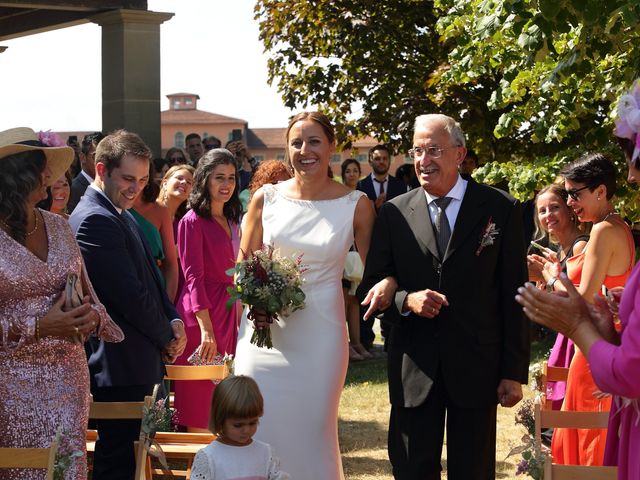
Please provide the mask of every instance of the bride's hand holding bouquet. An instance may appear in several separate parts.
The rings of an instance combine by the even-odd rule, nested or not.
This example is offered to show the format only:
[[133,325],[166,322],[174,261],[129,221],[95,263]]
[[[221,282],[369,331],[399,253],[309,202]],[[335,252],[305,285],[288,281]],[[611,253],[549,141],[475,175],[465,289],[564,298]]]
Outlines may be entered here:
[[227,304],[228,309],[238,300],[250,307],[248,318],[254,322],[254,332],[250,342],[260,347],[273,348],[272,340],[269,325],[280,316],[286,317],[295,311],[305,307],[305,295],[301,287],[303,282],[302,273],[306,270],[302,264],[302,255],[295,257],[283,257],[271,245],[264,245],[261,249],[253,252],[250,256],[239,262],[226,273],[234,276],[234,285],[227,288],[230,298]]

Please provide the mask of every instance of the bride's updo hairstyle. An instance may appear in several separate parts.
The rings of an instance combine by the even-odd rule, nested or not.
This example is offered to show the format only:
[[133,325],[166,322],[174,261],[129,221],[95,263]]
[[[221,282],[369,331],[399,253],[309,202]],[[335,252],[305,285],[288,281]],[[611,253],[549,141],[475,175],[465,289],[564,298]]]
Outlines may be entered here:
[[333,125],[327,116],[320,112],[313,111],[309,112],[301,112],[292,117],[286,131],[286,138],[285,161],[290,167],[292,164],[289,155],[289,137],[291,128],[298,122],[309,120],[314,122],[320,125],[328,140],[332,144],[335,140],[335,133]]

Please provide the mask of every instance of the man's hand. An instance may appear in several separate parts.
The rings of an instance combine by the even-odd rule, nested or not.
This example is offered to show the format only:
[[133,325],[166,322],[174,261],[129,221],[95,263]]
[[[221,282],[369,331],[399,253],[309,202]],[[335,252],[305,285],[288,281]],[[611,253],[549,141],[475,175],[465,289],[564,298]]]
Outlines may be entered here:
[[508,379],[502,379],[498,385],[497,394],[500,405],[504,407],[514,407],[523,397],[522,387],[520,383],[516,381]]
[[446,296],[436,291],[427,289],[426,290],[409,293],[405,299],[403,307],[403,312],[410,311],[420,316],[431,319],[438,315],[443,306],[449,306]]
[[185,332],[184,325],[181,321],[174,321],[170,323],[173,330],[174,337],[165,348],[166,356],[173,359],[173,361],[183,353],[186,346],[187,341],[187,337]]
[[387,309],[391,304],[398,286],[395,277],[387,277],[374,285],[368,292],[361,305],[369,305],[369,307],[363,316],[363,320],[368,320],[376,311]]
[[384,192],[377,197],[374,203],[375,205],[375,209],[378,210],[380,209],[382,205],[386,200],[386,192]]

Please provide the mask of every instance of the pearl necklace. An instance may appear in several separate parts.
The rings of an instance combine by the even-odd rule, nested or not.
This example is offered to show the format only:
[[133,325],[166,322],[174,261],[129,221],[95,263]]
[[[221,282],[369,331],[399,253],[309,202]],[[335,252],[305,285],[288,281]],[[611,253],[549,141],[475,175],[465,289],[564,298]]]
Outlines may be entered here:
[[[28,237],[34,234],[38,229],[39,225],[39,221],[36,209],[33,209],[35,224],[34,228],[29,232],[25,232],[25,237]],[[7,224],[4,220],[0,220],[0,223],[10,231],[12,231],[12,227]]]

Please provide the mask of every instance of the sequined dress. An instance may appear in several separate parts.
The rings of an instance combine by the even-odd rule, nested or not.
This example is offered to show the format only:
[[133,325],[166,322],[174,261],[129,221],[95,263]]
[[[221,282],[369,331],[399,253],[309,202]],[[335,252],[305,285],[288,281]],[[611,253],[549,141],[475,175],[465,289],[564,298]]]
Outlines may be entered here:
[[[123,335],[98,301],[84,269],[81,254],[66,220],[62,217],[45,211],[41,211],[46,229],[49,249],[47,260],[43,261],[0,229],[0,447],[48,447],[60,426],[64,432],[72,449],[83,453],[66,473],[65,479],[87,479],[85,443],[89,402],[89,375],[83,345],[66,339],[47,337],[35,341],[35,318],[44,316],[63,290],[69,273],[82,275],[83,292],[91,295],[95,310],[99,313],[100,319],[96,334],[107,341],[122,341]],[[45,470],[13,470],[0,470],[0,479],[45,479]]]

